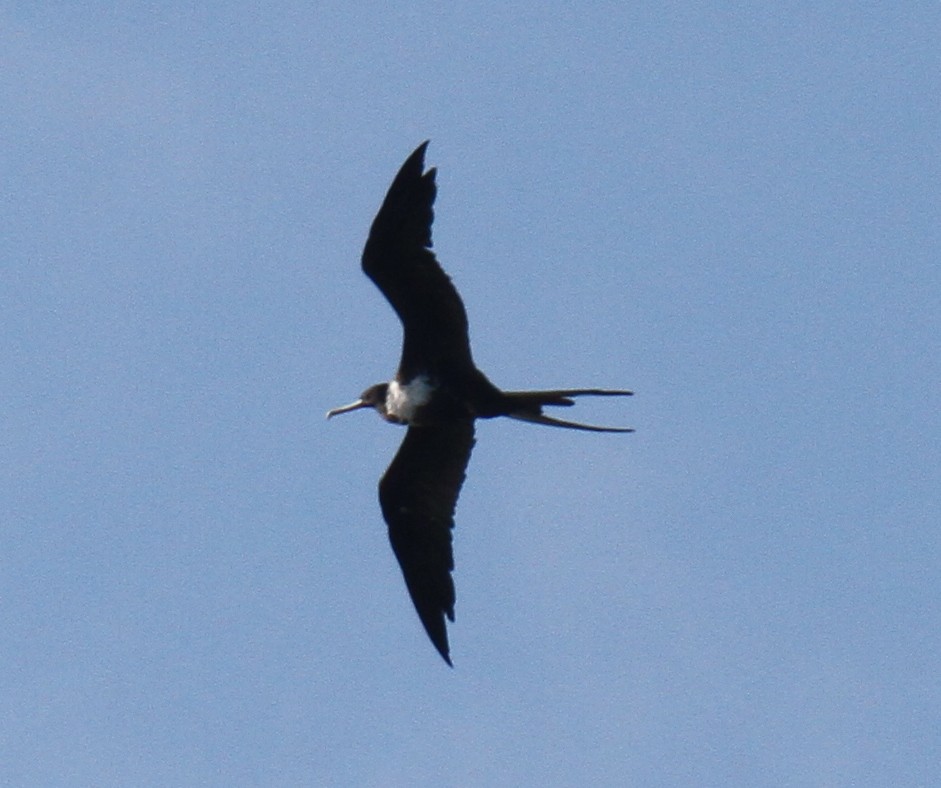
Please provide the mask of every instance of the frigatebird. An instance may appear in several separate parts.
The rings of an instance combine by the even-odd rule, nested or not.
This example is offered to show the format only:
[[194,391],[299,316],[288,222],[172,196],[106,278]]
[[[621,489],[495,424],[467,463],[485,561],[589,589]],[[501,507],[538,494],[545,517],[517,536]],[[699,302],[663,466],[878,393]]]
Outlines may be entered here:
[[571,406],[578,396],[627,396],[633,393],[625,390],[575,389],[528,391],[501,391],[475,366],[470,349],[467,317],[460,295],[431,252],[436,168],[423,171],[427,140],[408,157],[397,174],[371,226],[362,257],[362,269],[386,297],[402,322],[404,333],[400,364],[393,380],[368,387],[354,403],[328,411],[327,418],[361,408],[374,408],[385,421],[408,426],[402,445],[379,483],[380,505],[394,551],[419,618],[438,653],[451,665],[445,617],[454,622],[455,591],[451,575],[454,566],[452,547],[453,515],[475,440],[475,419],[503,416],[544,425],[595,432],[626,433],[633,429],[597,426],[557,419],[542,412],[545,406]]

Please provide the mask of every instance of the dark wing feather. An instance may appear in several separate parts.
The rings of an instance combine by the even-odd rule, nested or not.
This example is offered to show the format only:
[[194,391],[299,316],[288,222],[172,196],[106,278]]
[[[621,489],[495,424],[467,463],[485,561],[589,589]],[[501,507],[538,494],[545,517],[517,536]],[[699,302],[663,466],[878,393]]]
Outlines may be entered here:
[[454,566],[452,548],[453,515],[474,443],[474,425],[471,419],[438,425],[410,427],[396,456],[380,482],[379,495],[383,515],[388,525],[390,541],[403,573],[408,590],[425,630],[438,651],[450,666],[449,650],[445,619],[454,620],[455,591],[451,575]]
[[426,141],[410,155],[395,178],[373,223],[362,256],[363,270],[387,298],[403,323],[404,335],[399,377],[408,381],[417,373],[472,365],[466,313],[458,292],[437,261],[432,251],[431,229],[436,191],[434,167],[423,173]]

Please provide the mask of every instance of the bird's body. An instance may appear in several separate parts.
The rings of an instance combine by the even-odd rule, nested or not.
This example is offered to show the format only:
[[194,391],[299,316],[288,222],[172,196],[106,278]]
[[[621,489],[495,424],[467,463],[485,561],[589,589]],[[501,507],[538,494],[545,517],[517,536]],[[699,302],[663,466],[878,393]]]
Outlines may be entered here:
[[386,394],[385,408],[388,419],[403,424],[417,423],[421,421],[419,414],[422,408],[428,404],[435,391],[435,387],[426,375],[418,375],[407,383],[401,384],[396,380],[390,381]]
[[413,603],[430,638],[444,660],[450,663],[445,617],[454,621],[454,602],[452,536],[454,510],[474,443],[474,420],[502,416],[558,427],[597,432],[632,432],[625,428],[600,427],[561,420],[542,413],[545,406],[572,406],[576,396],[627,396],[630,391],[593,389],[506,392],[493,385],[472,361],[466,313],[457,291],[431,252],[431,228],[436,190],[434,168],[424,172],[425,141],[407,159],[394,180],[372,226],[363,254],[362,268],[388,299],[404,325],[403,347],[398,371],[391,381],[370,386],[354,403],[329,411],[330,416],[365,407],[375,408],[386,421],[409,426],[405,439],[379,485],[380,506]]

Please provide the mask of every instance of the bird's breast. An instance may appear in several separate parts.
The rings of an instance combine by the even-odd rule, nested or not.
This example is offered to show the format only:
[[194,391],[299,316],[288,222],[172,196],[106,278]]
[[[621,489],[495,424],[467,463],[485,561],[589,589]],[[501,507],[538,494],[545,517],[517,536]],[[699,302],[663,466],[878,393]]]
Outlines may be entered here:
[[402,423],[411,423],[414,419],[418,410],[430,401],[434,388],[426,376],[420,375],[403,385],[396,380],[390,382],[386,396],[385,407],[387,416]]

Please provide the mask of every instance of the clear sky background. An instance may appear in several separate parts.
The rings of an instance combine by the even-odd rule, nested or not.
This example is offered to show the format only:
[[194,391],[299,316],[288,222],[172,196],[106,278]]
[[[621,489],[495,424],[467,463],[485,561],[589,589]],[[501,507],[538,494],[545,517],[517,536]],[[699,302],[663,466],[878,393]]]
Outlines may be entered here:
[[[941,11],[936,3],[663,4],[595,3],[388,4],[384,3],[0,3],[0,783],[7,785],[494,785],[924,786],[941,784],[941,103]],[[502,387],[633,387],[634,400],[585,402],[564,415],[637,428],[636,435],[585,435],[502,420],[482,423],[456,520],[457,621],[451,628],[453,671],[433,651],[410,604],[379,513],[375,487],[404,433],[365,411],[326,423],[324,412],[395,372],[401,336],[395,315],[358,267],[365,233],[398,166],[427,137],[429,164],[440,167],[434,246],[468,305],[476,362]]]

